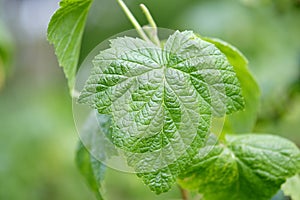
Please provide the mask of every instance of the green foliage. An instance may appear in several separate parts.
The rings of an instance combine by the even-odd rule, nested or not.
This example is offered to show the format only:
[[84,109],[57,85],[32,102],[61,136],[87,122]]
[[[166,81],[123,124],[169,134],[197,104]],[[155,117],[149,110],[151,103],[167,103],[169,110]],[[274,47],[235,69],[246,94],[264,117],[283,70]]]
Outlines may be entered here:
[[228,144],[218,144],[204,157],[201,151],[195,158],[193,167],[189,168],[187,173],[183,175],[183,179],[178,181],[183,187],[192,190],[197,190],[204,195],[204,199],[210,200],[233,199],[246,200],[251,199],[264,200],[268,200],[277,192],[281,185],[286,179],[299,171],[300,165],[300,151],[293,143],[281,137],[268,135],[248,134],[249,135],[232,136],[228,137]]
[[76,158],[76,162],[79,169],[82,175],[85,177],[88,184],[95,194],[98,200],[103,200],[103,198],[100,191],[101,187],[101,183],[104,179],[105,168],[107,168],[103,164],[92,156],[80,141],[78,148]]
[[[300,151],[291,141],[275,136],[250,134],[238,136],[223,136],[227,133],[240,133],[251,132],[256,121],[260,93],[257,84],[248,69],[248,61],[236,48],[221,40],[201,37],[190,31],[176,31],[162,44],[152,43],[125,5],[119,0],[122,6],[143,39],[128,37],[121,37],[110,41],[110,48],[100,52],[93,61],[94,67],[77,102],[87,104],[101,114],[105,114],[107,120],[98,127],[110,136],[111,142],[120,149],[124,150],[128,165],[134,168],[137,174],[151,190],[158,194],[168,191],[177,180],[182,187],[200,192],[206,200],[232,199],[245,200],[249,199],[268,200],[278,191],[285,180],[299,172],[300,164]],[[48,34],[49,41],[54,44],[59,62],[64,68],[71,89],[74,83],[84,25],[91,1],[69,1],[63,0],[60,8],[53,17],[49,25]],[[98,199],[102,199],[100,192],[104,166],[94,158],[80,145],[77,157],[77,164],[91,187],[97,194]],[[225,126],[220,142],[210,134],[212,119],[225,116]],[[152,27],[156,30],[155,23],[150,23]]]
[[48,28],[47,36],[50,43],[54,45],[59,64],[63,67],[64,72],[68,80],[68,84],[71,91],[74,86],[80,52],[81,45],[81,41],[83,33],[88,12],[90,7],[92,3],[92,0],[62,0],[60,3],[60,7],[52,17],[50,22]]

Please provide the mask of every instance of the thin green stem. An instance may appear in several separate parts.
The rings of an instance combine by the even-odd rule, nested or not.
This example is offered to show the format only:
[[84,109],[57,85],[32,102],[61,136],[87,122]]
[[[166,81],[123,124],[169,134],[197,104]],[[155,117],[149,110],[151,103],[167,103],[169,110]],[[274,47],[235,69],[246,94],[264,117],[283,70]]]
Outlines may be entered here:
[[118,0],[118,2],[121,7],[131,22],[142,39],[146,41],[150,41],[150,40],[147,36],[143,30],[143,29],[138,22],[131,12],[126,5],[122,0]]
[[143,4],[140,4],[140,6],[146,17],[151,27],[157,29],[156,23],[155,22],[150,12],[147,7]]
[[157,34],[157,26],[149,10],[144,4],[140,4],[140,6],[146,17],[148,21],[151,28],[152,28],[151,33],[153,30],[153,34],[150,37],[154,43],[158,46],[160,46],[160,41]]

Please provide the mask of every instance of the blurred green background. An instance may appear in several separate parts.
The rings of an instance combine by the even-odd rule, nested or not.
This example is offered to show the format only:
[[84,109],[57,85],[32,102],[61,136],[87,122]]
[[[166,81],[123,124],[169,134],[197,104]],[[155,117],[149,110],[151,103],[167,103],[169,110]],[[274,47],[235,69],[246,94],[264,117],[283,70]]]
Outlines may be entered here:
[[[46,36],[47,25],[53,12],[58,8],[58,0],[0,0],[0,200],[78,200],[94,198],[75,166],[74,159],[78,137],[73,121],[71,100],[62,70],[58,65],[52,47],[47,43]],[[218,37],[238,47],[250,61],[250,68],[257,80],[262,90],[261,106],[255,132],[278,134],[288,138],[300,145],[300,0],[174,0],[170,1],[152,0],[127,0],[126,2],[143,25],[146,21],[138,6],[141,2],[148,6],[160,27],[183,30],[191,29],[205,36]],[[132,28],[130,23],[114,0],[95,0],[89,18],[83,40],[81,61],[98,43],[115,34]],[[156,198],[135,176],[117,173],[111,169],[107,175],[106,190],[110,200],[129,199],[181,199],[176,185],[172,192]]]

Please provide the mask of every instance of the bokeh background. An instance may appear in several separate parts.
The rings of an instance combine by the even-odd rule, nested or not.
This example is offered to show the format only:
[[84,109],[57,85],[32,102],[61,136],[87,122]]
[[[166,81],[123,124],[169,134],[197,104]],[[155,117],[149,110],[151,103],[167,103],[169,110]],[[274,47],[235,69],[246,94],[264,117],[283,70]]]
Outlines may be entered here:
[[[72,117],[72,104],[65,79],[61,68],[59,68],[52,47],[48,43],[46,39],[47,24],[51,16],[58,7],[59,0],[0,0],[0,200],[73,200],[94,199],[76,168],[74,160],[78,137]],[[218,37],[238,47],[250,61],[250,69],[260,85],[262,94],[260,110],[255,132],[277,134],[289,138],[300,146],[300,0],[174,0],[170,1],[152,0],[125,0],[128,5],[142,24],[147,23],[138,5],[142,2],[148,6],[160,27],[183,30],[191,29],[205,36]],[[86,30],[84,34],[81,61],[100,42],[113,35],[132,28],[130,23],[114,0],[95,0],[88,19]],[[110,200],[126,199],[130,200],[139,199],[163,199],[180,197],[176,185],[171,193],[157,198],[134,176],[115,172],[111,170],[107,175],[106,190]]]

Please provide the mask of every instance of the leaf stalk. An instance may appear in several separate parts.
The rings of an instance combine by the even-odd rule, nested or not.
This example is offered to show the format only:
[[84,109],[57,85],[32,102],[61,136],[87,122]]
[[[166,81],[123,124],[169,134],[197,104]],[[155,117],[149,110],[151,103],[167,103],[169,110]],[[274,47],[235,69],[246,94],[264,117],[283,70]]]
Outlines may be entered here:
[[142,39],[146,41],[150,42],[150,40],[147,36],[143,30],[143,29],[136,19],[131,12],[124,2],[122,0],[118,0],[118,2],[124,12],[131,22]]
[[146,17],[148,21],[151,28],[152,28],[153,34],[151,38],[154,43],[158,46],[160,46],[160,41],[157,34],[158,33],[157,28],[157,26],[149,10],[144,4],[140,4],[140,6]]
[[118,2],[122,9],[125,13],[128,18],[131,22],[142,39],[148,42],[151,42],[160,47],[161,46],[160,41],[158,37],[157,30],[157,26],[150,12],[147,7],[143,4],[140,4],[140,6],[146,17],[149,23],[150,27],[149,26],[145,26],[145,28],[141,27],[141,26],[137,20],[129,9],[123,1],[124,0],[118,0]]

